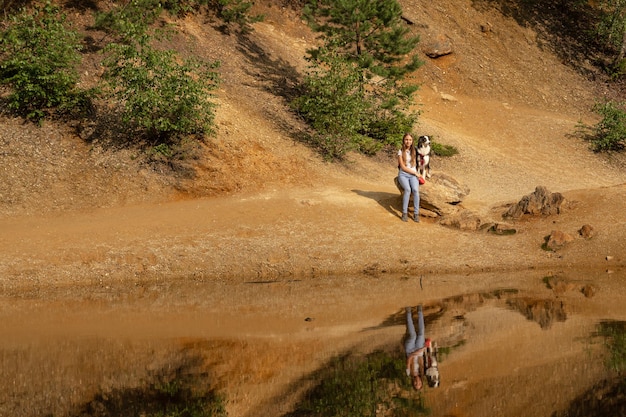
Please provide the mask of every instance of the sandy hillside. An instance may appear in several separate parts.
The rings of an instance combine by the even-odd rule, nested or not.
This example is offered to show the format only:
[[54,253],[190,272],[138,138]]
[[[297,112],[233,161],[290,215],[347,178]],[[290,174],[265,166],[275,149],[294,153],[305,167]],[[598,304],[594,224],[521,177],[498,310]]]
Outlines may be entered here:
[[[598,251],[597,259],[603,259],[619,239],[624,223],[611,223],[620,210],[626,174],[622,160],[588,152],[587,144],[571,136],[580,120],[592,123],[591,103],[605,93],[541,47],[533,31],[489,8],[475,9],[469,1],[458,7],[405,5],[407,13],[425,45],[433,38],[444,36],[452,42],[454,54],[435,60],[424,57],[425,64],[413,77],[421,86],[415,105],[422,113],[415,133],[432,135],[436,141],[457,147],[459,154],[451,158],[434,158],[434,171],[452,175],[471,189],[462,206],[489,220],[501,222],[502,205],[515,202],[541,185],[570,197],[566,206],[578,212],[575,216],[567,211],[558,219],[537,219],[516,225],[522,233],[507,239],[443,228],[431,219],[419,225],[398,223],[399,199],[392,180],[396,173],[394,159],[373,159],[352,155],[345,164],[327,164],[299,141],[303,127],[285,107],[285,99],[275,94],[285,90],[304,68],[303,53],[315,40],[292,9],[271,5],[259,6],[267,20],[256,25],[254,35],[245,40],[219,33],[203,20],[190,18],[175,22],[181,33],[173,42],[183,53],[203,54],[221,62],[223,81],[218,94],[218,135],[175,171],[139,165],[131,151],[106,152],[96,143],[87,145],[65,128],[48,125],[42,129],[20,124],[18,120],[5,120],[4,188],[2,210],[5,230],[12,230],[2,239],[6,280],[10,286],[22,286],[24,275],[43,283],[73,280],[100,270],[123,279],[127,274],[172,273],[201,270],[214,277],[241,274],[307,275],[361,271],[372,263],[392,272],[406,267],[399,262],[405,245],[396,235],[414,229],[428,237],[428,246],[435,253],[455,253],[455,258],[423,260],[431,270],[467,267],[503,269],[554,262],[550,255],[538,249],[554,221],[564,222],[563,231],[574,235],[585,222],[602,231],[594,243],[576,242],[570,250]],[[596,208],[598,194],[603,195],[601,210],[614,214],[601,216]],[[241,263],[235,254],[245,249],[247,262]],[[487,21],[491,30],[486,33],[479,28]],[[45,272],[31,265],[51,265]]]

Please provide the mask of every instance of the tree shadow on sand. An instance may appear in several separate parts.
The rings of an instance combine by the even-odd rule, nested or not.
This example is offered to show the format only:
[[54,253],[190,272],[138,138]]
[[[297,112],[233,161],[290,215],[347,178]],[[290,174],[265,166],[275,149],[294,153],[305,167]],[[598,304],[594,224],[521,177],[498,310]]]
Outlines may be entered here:
[[369,191],[352,189],[351,191],[357,194],[357,195],[371,199],[375,201],[387,211],[395,216],[400,217],[402,212],[402,200],[401,196],[397,193],[393,193],[376,191]]
[[294,98],[298,96],[300,85],[300,75],[297,69],[284,59],[272,55],[263,49],[261,45],[245,35],[238,35],[238,50],[249,63],[247,67],[243,68],[247,75],[253,78],[256,82],[246,85],[251,88],[262,90],[274,96],[280,97],[283,101],[280,109],[272,106],[271,101],[260,104],[262,110],[268,119],[273,121],[282,130],[296,141],[303,141],[302,131],[307,128],[294,112],[284,110]]
[[473,0],[472,5],[478,10],[485,10],[491,8],[499,10],[504,16],[513,18],[521,27],[531,27],[537,32],[537,44],[539,48],[552,50],[562,61],[581,74],[593,78],[599,75],[597,70],[592,70],[584,63],[588,60],[592,62],[597,69],[606,65],[606,55],[610,54],[599,41],[598,37],[590,35],[594,24],[593,11],[591,7],[580,2],[570,2],[563,0],[542,1],[530,0]]

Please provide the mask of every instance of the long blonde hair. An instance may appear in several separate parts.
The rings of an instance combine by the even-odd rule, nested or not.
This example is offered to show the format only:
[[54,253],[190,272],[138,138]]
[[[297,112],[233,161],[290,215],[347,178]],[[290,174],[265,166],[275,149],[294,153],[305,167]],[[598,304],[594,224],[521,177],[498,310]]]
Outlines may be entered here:
[[402,148],[401,156],[403,161],[406,167],[407,162],[406,159],[406,151],[404,143],[404,140],[408,137],[409,137],[413,138],[413,142],[411,144],[409,148],[411,157],[411,162],[413,163],[413,167],[417,166],[417,154],[415,146],[415,142],[412,134],[408,133],[405,133],[402,139],[402,145],[401,150]]

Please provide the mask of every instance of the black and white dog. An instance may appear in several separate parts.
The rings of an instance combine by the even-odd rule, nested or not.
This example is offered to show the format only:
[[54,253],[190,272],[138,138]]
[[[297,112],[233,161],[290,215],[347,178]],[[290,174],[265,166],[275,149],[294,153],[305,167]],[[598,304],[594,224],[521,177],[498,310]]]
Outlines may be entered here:
[[417,169],[418,174],[423,177],[430,178],[431,176],[430,168],[431,146],[430,136],[423,135],[418,138],[417,147],[418,160]]

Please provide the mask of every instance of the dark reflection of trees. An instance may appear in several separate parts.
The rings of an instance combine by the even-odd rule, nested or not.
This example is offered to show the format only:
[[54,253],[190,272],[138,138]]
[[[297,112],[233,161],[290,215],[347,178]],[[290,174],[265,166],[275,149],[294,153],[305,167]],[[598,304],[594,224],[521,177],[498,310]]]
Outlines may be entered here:
[[573,401],[565,411],[553,413],[553,417],[599,417],[612,416],[619,417],[626,416],[626,321],[607,321],[599,324],[598,335],[604,337],[608,352],[607,367],[615,372],[615,376],[601,381]]
[[[424,312],[424,317],[426,328],[430,324],[445,319],[464,319],[465,314],[473,311],[482,306],[489,300],[505,300],[512,296],[518,295],[518,290],[512,289],[500,289],[488,292],[464,294],[448,297],[436,302],[426,304],[423,306]],[[379,327],[384,327],[404,324],[405,320],[405,315],[404,308],[384,320]]]
[[607,364],[608,367],[613,370],[620,373],[626,373],[626,322],[622,321],[604,321],[599,324],[599,329],[598,334],[605,338],[606,343],[609,353],[609,358]]
[[342,416],[348,417],[387,416],[413,416],[428,415],[429,411],[425,406],[423,397],[412,389],[404,371],[405,362],[404,357],[396,348],[385,351],[380,350],[364,356],[354,355],[344,355],[333,358],[310,377],[314,382],[313,387],[306,392],[293,410],[283,417],[309,417]]
[[132,417],[199,416],[226,417],[223,401],[208,385],[209,381],[207,374],[203,370],[203,359],[198,355],[181,352],[181,356],[176,359],[176,363],[169,363],[161,369],[154,372],[150,380],[139,386],[117,388],[96,394],[93,398],[68,415],[71,417]]
[[[306,379],[311,387],[304,394],[295,410],[284,417],[305,417],[339,415],[339,410],[345,415],[363,416],[372,415],[402,415],[405,408],[412,409],[421,402],[421,397],[412,391],[404,372],[404,357],[398,346],[388,347],[387,352],[376,352],[363,357],[348,355],[334,358]],[[499,289],[493,291],[458,295],[422,305],[427,337],[431,334],[436,334],[439,347],[445,350],[463,344],[466,338],[468,324],[466,318],[466,314],[488,305],[519,312],[526,318],[539,324],[542,329],[548,329],[554,321],[564,321],[567,317],[563,302],[555,299],[523,296],[516,289]],[[395,313],[389,316],[378,326],[363,330],[402,325],[406,322],[405,311],[402,307]],[[298,392],[304,382],[300,380],[293,388],[294,392]]]
[[552,417],[621,417],[626,416],[626,377],[620,379],[611,381],[605,380],[597,384],[591,389],[573,401],[570,405],[568,409],[562,412],[555,412]]

